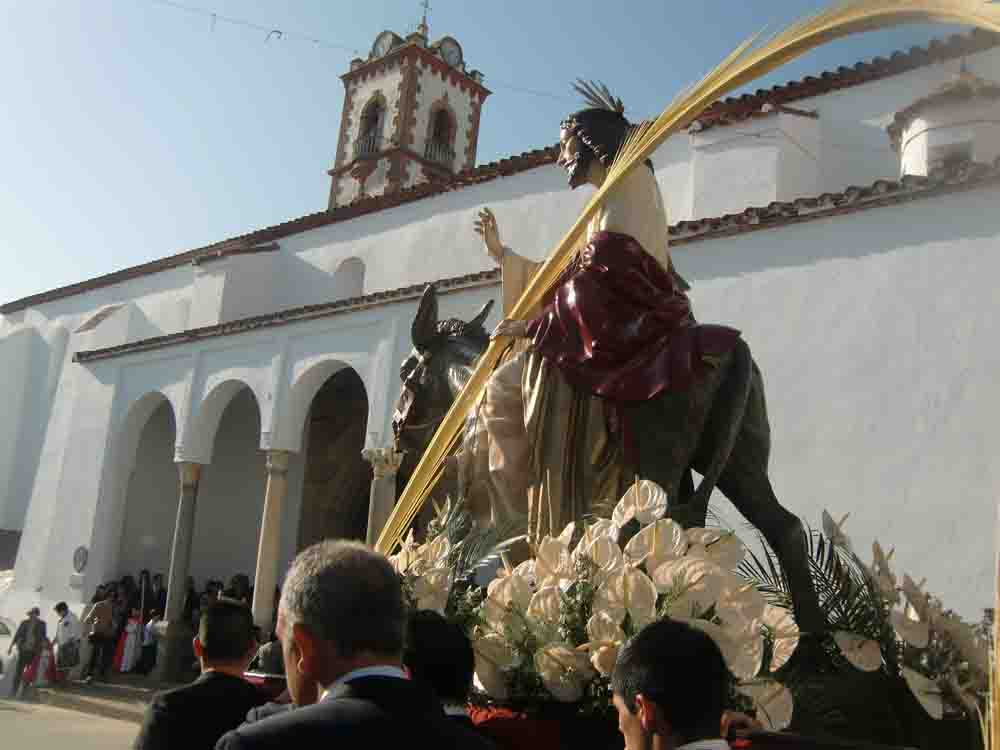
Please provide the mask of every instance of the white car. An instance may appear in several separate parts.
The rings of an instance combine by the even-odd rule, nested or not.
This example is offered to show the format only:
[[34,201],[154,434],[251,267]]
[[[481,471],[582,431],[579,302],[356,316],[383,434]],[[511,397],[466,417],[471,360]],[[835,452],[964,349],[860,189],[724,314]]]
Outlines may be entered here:
[[8,697],[13,683],[13,674],[16,664],[17,652],[8,654],[8,648],[16,630],[16,624],[5,618],[0,617],[0,698]]

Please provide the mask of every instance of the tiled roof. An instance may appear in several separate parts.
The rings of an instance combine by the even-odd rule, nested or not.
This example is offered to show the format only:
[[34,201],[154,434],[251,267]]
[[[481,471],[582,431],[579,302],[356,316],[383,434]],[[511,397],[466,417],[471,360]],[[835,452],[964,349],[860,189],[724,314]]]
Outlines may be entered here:
[[[288,236],[517,173],[555,162],[559,151],[555,145],[482,165],[458,174],[449,182],[421,184],[392,194],[363,198],[343,207],[311,214],[192,250],[16,300],[0,306],[0,314],[9,314],[31,307],[194,262],[207,255],[243,252],[265,243],[271,243]],[[915,47],[908,51],[824,73],[715,103],[698,119],[700,130],[768,114],[761,109],[765,104],[779,105],[895,75],[926,65],[982,51],[1000,43],[999,35],[979,30],[963,35],[954,35],[944,40],[934,40],[926,47]]]
[[985,99],[1000,100],[1000,85],[963,71],[959,76],[895,114],[893,121],[887,128],[893,148],[899,150],[903,133],[910,123],[929,108],[952,105],[981,97]]
[[868,186],[852,186],[843,191],[785,202],[773,202],[763,207],[752,207],[740,212],[711,218],[678,222],[670,227],[670,244],[674,246],[704,239],[720,237],[854,212],[872,207],[891,205],[911,200],[970,189],[1000,181],[1000,158],[994,165],[966,163],[949,170],[941,170],[928,177],[907,175],[898,180],[879,180]]
[[[1000,183],[1000,158],[995,165],[967,164],[927,177],[906,176],[898,181],[879,180],[867,187],[851,187],[840,193],[826,193],[817,197],[776,203],[712,219],[680,222],[670,227],[670,244],[674,246],[845,214]],[[421,284],[340,301],[297,308],[102,349],[76,352],[73,361],[84,363],[196,341],[366,309],[380,305],[418,299],[426,285]],[[496,269],[434,282],[441,294],[500,283],[500,272]]]
[[988,49],[1000,43],[1000,35],[977,29],[967,34],[955,34],[943,40],[933,40],[925,47],[912,47],[908,52],[898,51],[887,57],[877,57],[868,62],[860,62],[851,67],[842,66],[837,69],[754,92],[718,101],[708,108],[698,119],[697,131],[702,132],[710,128],[727,125],[768,115],[761,111],[765,104],[780,105],[867,83],[913,70],[931,64],[958,58]]

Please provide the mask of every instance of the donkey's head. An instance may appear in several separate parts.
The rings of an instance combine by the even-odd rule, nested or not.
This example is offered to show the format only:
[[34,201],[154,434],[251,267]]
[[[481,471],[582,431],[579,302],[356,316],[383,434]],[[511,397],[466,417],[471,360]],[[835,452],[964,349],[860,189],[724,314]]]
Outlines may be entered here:
[[397,450],[406,451],[409,456],[416,458],[422,453],[457,395],[468,381],[478,359],[489,343],[489,336],[483,325],[493,305],[492,301],[487,302],[473,319],[467,322],[452,318],[439,322],[436,291],[433,285],[428,285],[421,298],[411,331],[413,350],[400,366],[402,389],[393,418],[393,428]]

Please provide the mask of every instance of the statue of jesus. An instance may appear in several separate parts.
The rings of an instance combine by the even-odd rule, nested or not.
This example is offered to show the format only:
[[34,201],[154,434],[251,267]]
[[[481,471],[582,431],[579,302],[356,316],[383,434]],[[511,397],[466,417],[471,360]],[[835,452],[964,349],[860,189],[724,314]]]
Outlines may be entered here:
[[[494,373],[488,386],[482,417],[489,439],[489,461],[494,499],[503,514],[516,517],[527,505],[530,535],[535,538],[559,531],[564,524],[594,511],[594,502],[618,499],[635,477],[657,478],[652,466],[640,466],[642,437],[629,425],[631,408],[668,390],[686,389],[731,350],[740,333],[730,328],[698,325],[692,317],[684,283],[673,269],[667,247],[668,219],[650,161],[635,168],[616,185],[588,226],[586,247],[579,251],[542,308],[525,321],[503,319],[493,334],[521,340],[511,357]],[[600,188],[615,157],[631,130],[621,103],[607,92],[588,85],[582,88],[591,105],[561,122],[558,165],[566,170],[571,190],[587,184]],[[496,217],[488,207],[480,212],[474,229],[483,237],[488,254],[501,266],[503,307],[507,315],[540,265],[502,245]]]
[[[709,497],[715,484],[771,545],[788,577],[797,619],[802,630],[820,634],[826,626],[810,576],[806,537],[800,520],[780,504],[767,477],[770,433],[761,375],[739,331],[729,327],[695,322],[683,281],[674,270],[667,250],[668,230],[665,208],[650,161],[620,178],[589,224],[586,240],[542,303],[526,320],[502,319],[492,335],[516,340],[511,350],[489,380],[472,437],[487,436],[490,500],[494,516],[527,520],[529,539],[536,541],[594,513],[605,513],[638,476],[663,486],[672,502],[671,514],[685,525],[703,525]],[[567,171],[570,187],[601,186],[632,128],[619,101],[603,87],[579,86],[591,105],[561,122],[558,165]],[[474,224],[490,255],[502,268],[504,315],[508,314],[539,266],[502,245],[495,214],[484,207]],[[692,468],[705,476],[696,491],[691,480]]]

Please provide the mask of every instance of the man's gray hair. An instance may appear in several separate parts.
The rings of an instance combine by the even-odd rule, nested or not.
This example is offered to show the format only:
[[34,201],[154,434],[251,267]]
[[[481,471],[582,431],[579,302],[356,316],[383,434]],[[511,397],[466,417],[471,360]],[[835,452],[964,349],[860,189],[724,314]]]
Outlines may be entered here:
[[298,624],[306,627],[317,636],[333,644],[342,657],[348,658],[360,653],[397,654],[402,652],[405,627],[405,605],[400,581],[393,567],[385,557],[359,542],[340,540],[325,540],[304,550],[296,557],[289,571],[282,591],[280,605],[289,626]]

